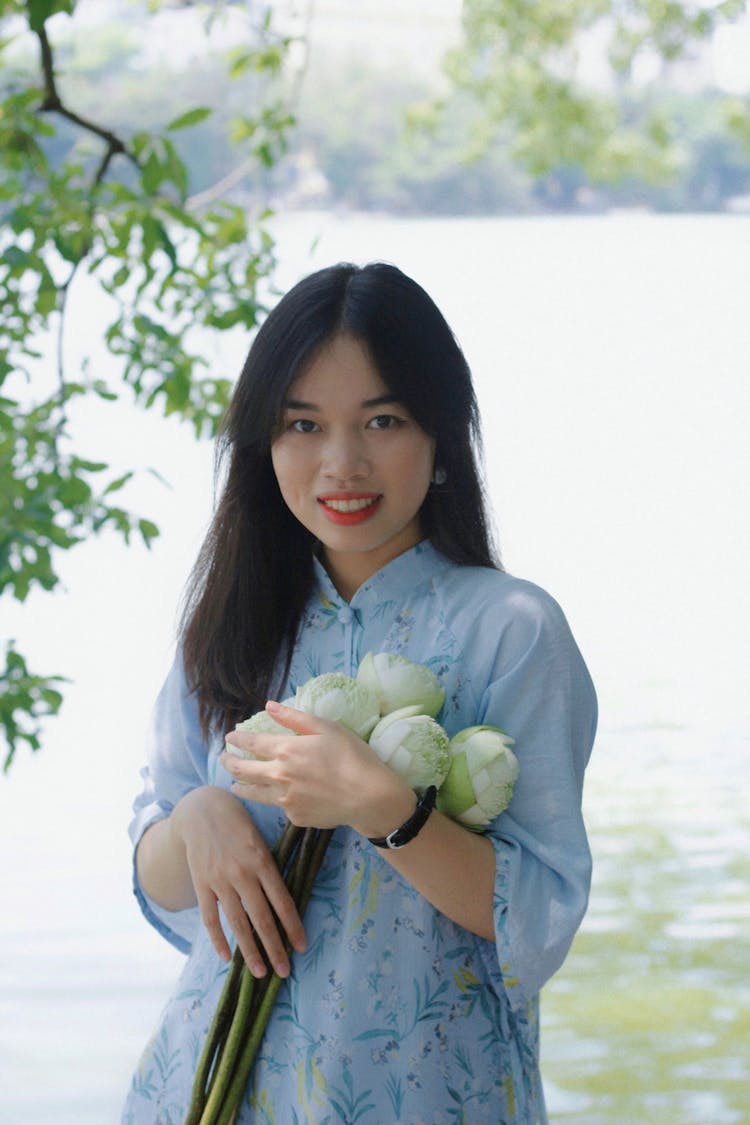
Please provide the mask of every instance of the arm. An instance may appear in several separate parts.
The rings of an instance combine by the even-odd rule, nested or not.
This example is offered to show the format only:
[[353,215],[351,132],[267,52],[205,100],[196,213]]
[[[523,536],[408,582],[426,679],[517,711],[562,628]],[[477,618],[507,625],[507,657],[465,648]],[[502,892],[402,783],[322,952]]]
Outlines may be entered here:
[[[495,850],[495,951],[489,967],[498,990],[503,990],[512,1006],[520,1008],[535,996],[563,962],[586,910],[591,874],[591,859],[581,807],[584,772],[592,747],[596,722],[596,700],[591,680],[560,607],[548,595],[529,584],[512,579],[512,615],[508,615],[490,678],[477,709],[477,721],[497,725],[513,734],[520,770],[510,805],[488,828],[486,836]],[[489,630],[498,626],[488,614],[479,624]]]
[[[492,845],[488,839],[465,828],[449,818],[434,810],[417,836],[401,849],[378,849],[379,853],[435,907],[453,921],[475,934],[490,941],[494,940],[493,895],[495,872],[495,858]],[[384,806],[377,826],[374,807],[370,812],[361,834],[368,836],[382,836],[405,821],[414,809],[414,794],[407,788],[401,800],[389,802]],[[403,808],[403,815],[396,812]]]

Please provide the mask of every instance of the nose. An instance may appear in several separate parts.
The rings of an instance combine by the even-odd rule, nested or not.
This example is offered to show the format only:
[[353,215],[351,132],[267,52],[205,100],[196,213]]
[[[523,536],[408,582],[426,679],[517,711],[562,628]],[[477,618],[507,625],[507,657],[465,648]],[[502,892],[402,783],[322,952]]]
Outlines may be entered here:
[[325,445],[322,468],[325,476],[341,483],[354,479],[361,479],[369,475],[370,467],[363,441],[359,433],[347,431],[330,435]]

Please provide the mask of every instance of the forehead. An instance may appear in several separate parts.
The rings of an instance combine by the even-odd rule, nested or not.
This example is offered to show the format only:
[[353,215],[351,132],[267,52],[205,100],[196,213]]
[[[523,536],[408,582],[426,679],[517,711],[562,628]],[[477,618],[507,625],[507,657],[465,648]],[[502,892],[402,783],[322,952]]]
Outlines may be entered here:
[[388,388],[364,345],[357,338],[347,335],[339,335],[324,345],[309,364],[292,384],[287,395],[287,400],[296,400],[323,405],[359,403],[388,393]]

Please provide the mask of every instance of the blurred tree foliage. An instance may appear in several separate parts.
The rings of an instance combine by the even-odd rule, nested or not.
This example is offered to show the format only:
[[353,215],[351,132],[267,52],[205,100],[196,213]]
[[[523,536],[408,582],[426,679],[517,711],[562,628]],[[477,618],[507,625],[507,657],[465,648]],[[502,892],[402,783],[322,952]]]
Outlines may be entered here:
[[[128,543],[134,535],[150,545],[159,528],[120,502],[133,471],[114,473],[105,462],[89,459],[70,433],[69,414],[73,401],[90,398],[113,403],[126,393],[140,406],[187,420],[198,435],[213,434],[228,398],[229,381],[208,372],[195,335],[253,328],[262,312],[261,289],[273,266],[273,247],[264,212],[250,221],[247,208],[227,198],[226,189],[239,175],[213,188],[205,173],[211,164],[204,149],[199,196],[179,139],[211,121],[212,109],[188,96],[187,85],[172,120],[155,122],[153,111],[136,104],[127,120],[111,120],[100,88],[96,103],[82,109],[75,84],[60,66],[55,43],[75,18],[76,0],[0,0],[0,556],[0,596],[24,601],[32,589],[54,590],[59,581],[56,560],[83,540],[110,528]],[[243,112],[224,125],[244,149],[240,174],[271,166],[283,151],[292,118],[276,91],[290,41],[276,34],[266,16],[228,60],[229,75],[243,86]],[[33,672],[14,641],[6,638],[0,658],[0,738],[6,771],[19,747],[39,748],[41,721],[62,704],[61,676]],[[105,376],[95,372],[85,356],[73,371],[66,360],[65,318],[84,274],[87,295],[100,294],[93,307],[112,311],[92,323],[92,336],[105,340],[110,358]],[[86,61],[90,76],[116,78],[137,87],[137,75],[127,74],[129,43],[96,41]],[[139,37],[145,38],[161,4],[152,0],[140,15]],[[32,69],[17,60],[24,44],[35,50]],[[213,5],[210,20],[233,7],[228,1]]]
[[[634,137],[647,131],[649,118],[656,113],[670,122],[669,156],[655,149],[646,169],[625,163],[614,183],[594,179],[588,167],[574,162],[550,163],[549,169],[533,173],[515,154],[509,130],[487,141],[483,107],[466,91],[455,91],[445,102],[427,130],[423,126],[426,105],[433,105],[435,86],[403,74],[402,68],[379,69],[362,58],[347,61],[312,58],[290,155],[273,169],[274,186],[282,200],[411,214],[468,214],[481,215],[604,210],[610,207],[645,207],[662,211],[722,210],[733,197],[750,194],[750,134],[744,144],[736,124],[750,120],[750,99],[711,89],[679,90],[662,79],[620,92],[620,111]],[[324,186],[313,184],[309,200],[302,181],[295,182],[288,165],[302,156],[324,177]],[[658,163],[660,175],[651,175]]]
[[[463,43],[448,54],[445,66],[455,92],[470,96],[480,110],[466,150],[474,155],[490,147],[499,138],[507,143],[511,156],[537,178],[556,170],[579,169],[590,183],[614,183],[633,176],[646,183],[668,182],[681,169],[684,153],[677,139],[677,124],[664,101],[652,101],[635,87],[633,78],[646,72],[666,77],[691,63],[694,54],[721,26],[740,17],[747,10],[745,0],[722,0],[712,3],[675,0],[463,0]],[[747,130],[747,107],[735,100],[725,99],[725,122],[739,134]],[[596,83],[586,81],[582,58],[593,49],[605,64]],[[425,107],[422,118],[428,126],[452,99],[450,95]]]

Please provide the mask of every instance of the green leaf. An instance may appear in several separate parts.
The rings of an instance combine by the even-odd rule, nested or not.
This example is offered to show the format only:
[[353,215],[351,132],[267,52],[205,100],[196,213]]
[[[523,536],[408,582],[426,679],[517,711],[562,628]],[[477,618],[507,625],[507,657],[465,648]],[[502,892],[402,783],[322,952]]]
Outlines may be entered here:
[[141,518],[138,523],[140,532],[146,547],[150,549],[152,541],[160,534],[159,528],[151,521]]
[[36,309],[42,317],[46,317],[56,309],[58,298],[58,291],[50,275],[42,278],[42,283],[38,291],[36,302]]
[[100,398],[107,401],[117,401],[119,397],[117,393],[111,390],[103,380],[95,380],[91,386],[92,391]]
[[163,172],[162,165],[153,151],[148,157],[142,168],[141,175],[142,183],[146,192],[151,195],[155,194],[163,178]]
[[134,471],[130,470],[123,474],[119,477],[108,484],[102,494],[104,496],[109,495],[121,489],[134,476]]
[[195,125],[204,120],[213,113],[212,109],[208,107],[198,107],[184,113],[171,121],[166,127],[167,131],[172,132]]
[[54,13],[60,9],[58,0],[27,0],[28,19],[31,30],[36,33],[40,32],[43,28],[45,21]]
[[231,78],[237,78],[248,70],[253,64],[254,54],[244,51],[239,53],[235,53],[231,61],[229,69],[229,74]]
[[3,263],[15,269],[25,267],[30,261],[31,255],[17,246],[9,246],[4,250],[0,260]]
[[30,671],[24,657],[14,647],[15,641],[9,641],[6,646],[4,670],[0,664],[0,735],[5,744],[4,772],[8,771],[15,754],[22,743],[33,751],[40,749],[41,719],[58,714],[63,701],[62,693],[51,685],[70,681],[59,675],[40,675]]
[[106,462],[96,462],[76,457],[71,458],[71,465],[74,469],[92,473],[100,472],[109,468]]

